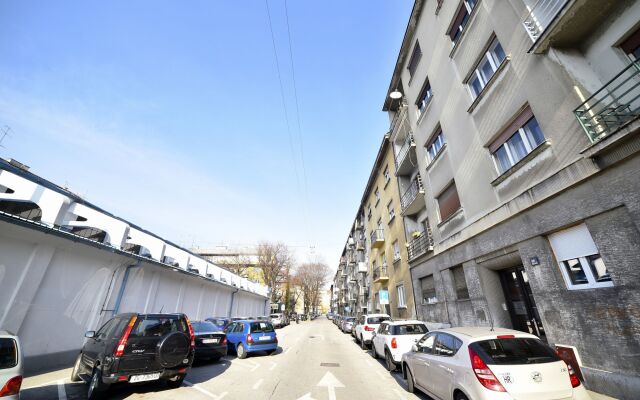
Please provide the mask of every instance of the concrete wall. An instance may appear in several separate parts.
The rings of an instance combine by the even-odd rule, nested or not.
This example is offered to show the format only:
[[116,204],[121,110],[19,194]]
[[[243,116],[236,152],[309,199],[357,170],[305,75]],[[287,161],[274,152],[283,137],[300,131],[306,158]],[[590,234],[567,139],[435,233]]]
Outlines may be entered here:
[[[55,231],[42,231],[29,226],[21,226],[5,219],[0,222],[0,327],[18,334],[22,342],[27,373],[44,370],[71,363],[83,343],[85,331],[97,329],[116,312],[182,312],[194,320],[214,316],[256,316],[268,314],[268,302],[266,297],[147,260],[101,247],[84,240],[74,241]],[[117,301],[122,290],[122,298]]]

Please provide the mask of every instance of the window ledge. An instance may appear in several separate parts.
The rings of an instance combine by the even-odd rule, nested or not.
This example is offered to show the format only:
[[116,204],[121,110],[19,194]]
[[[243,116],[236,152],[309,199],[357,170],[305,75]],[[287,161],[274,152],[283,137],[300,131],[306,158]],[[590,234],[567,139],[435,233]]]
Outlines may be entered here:
[[[453,58],[457,50],[460,46],[460,44],[465,38],[467,33],[474,22],[476,18],[475,17],[481,3],[481,0],[478,0],[475,6],[470,15],[466,25],[460,36],[457,41],[454,45],[449,55],[449,58]],[[449,36],[445,34],[450,41],[451,39]]]
[[[508,55],[499,66],[496,71],[489,80],[485,86],[475,99],[467,110],[467,113],[473,113],[473,112],[477,106],[482,100],[489,91],[489,90],[502,72],[506,67],[512,56]],[[468,81],[462,83],[468,87]]]
[[491,185],[496,186],[505,181],[508,177],[512,175],[520,169],[531,160],[539,154],[551,146],[551,143],[549,139],[547,139],[535,148],[528,154],[514,165],[506,171],[500,175],[491,182]]
[[387,181],[386,179],[383,187],[383,190],[385,190],[389,184],[391,180],[392,179],[387,179]]
[[397,306],[397,309],[405,309],[409,308],[405,305],[403,306]]
[[394,265],[401,261],[401,257],[398,258],[393,260],[392,262]]
[[440,222],[437,226],[439,228],[443,226],[455,218],[459,215],[463,213],[463,208],[461,207],[451,215],[444,220]]
[[435,95],[434,96],[433,94],[428,103],[425,107],[425,108],[420,114],[416,122],[416,125],[419,126],[425,118],[425,116],[430,108],[432,103],[433,103],[433,98]]
[[429,163],[426,167],[425,170],[428,171],[430,170],[432,166],[436,163],[444,152],[447,147],[447,143],[444,143],[440,150],[436,155]]
[[395,215],[389,219],[388,225],[392,225],[391,224],[395,219]]

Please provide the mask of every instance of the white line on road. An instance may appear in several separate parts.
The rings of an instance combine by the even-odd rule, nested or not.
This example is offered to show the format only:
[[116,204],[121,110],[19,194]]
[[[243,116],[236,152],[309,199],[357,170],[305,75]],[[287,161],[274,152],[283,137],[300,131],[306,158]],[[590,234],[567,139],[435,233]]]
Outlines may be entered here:
[[200,387],[199,386],[188,381],[184,381],[184,384],[204,394],[209,397],[214,399],[219,400],[226,396],[227,392],[223,392],[220,396],[218,396]]
[[284,354],[287,354],[291,349],[291,347],[287,348],[284,352]]
[[270,371],[274,369],[278,364],[276,363],[271,363],[271,365],[269,369]]
[[252,387],[253,390],[257,390],[263,382],[265,380],[261,378],[261,379],[258,380]]
[[59,400],[67,400],[67,397],[65,387],[65,381],[63,380],[58,380],[57,383],[58,392],[58,396]]

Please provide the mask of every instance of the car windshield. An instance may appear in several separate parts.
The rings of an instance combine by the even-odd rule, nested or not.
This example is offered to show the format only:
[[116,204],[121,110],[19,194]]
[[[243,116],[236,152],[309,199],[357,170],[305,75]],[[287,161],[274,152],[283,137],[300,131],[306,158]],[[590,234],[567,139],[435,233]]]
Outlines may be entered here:
[[213,324],[219,329],[221,329],[225,327],[226,325],[226,320],[222,319],[210,319],[207,321]]
[[488,364],[506,364],[510,365],[519,364],[532,364],[554,362],[560,360],[556,353],[547,345],[538,339],[530,338],[504,338],[479,341],[472,345],[474,349],[479,349],[480,353]]
[[269,333],[274,332],[274,328],[273,327],[270,323],[266,322],[252,322],[250,326],[250,332],[253,333]]
[[177,316],[146,316],[142,317],[139,317],[129,337],[144,337],[163,336],[168,333],[175,332],[182,332],[187,333],[188,329],[185,321]]
[[375,317],[368,317],[367,320],[367,324],[379,324],[384,321],[390,320],[391,318],[387,316],[377,316]]
[[192,322],[192,326],[194,330],[196,333],[201,332],[210,332],[219,330],[219,329],[216,325],[211,322],[207,321],[201,321],[197,322]]
[[392,335],[413,335],[424,334],[428,332],[426,325],[422,324],[404,324],[402,325],[392,326]]
[[6,369],[15,367],[17,365],[18,355],[16,341],[10,338],[0,338],[0,369]]

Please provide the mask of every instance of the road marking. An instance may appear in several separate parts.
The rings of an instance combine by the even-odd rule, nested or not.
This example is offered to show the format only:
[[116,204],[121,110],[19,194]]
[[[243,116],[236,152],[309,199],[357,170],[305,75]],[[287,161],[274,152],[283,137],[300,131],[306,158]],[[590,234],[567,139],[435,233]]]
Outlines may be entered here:
[[265,380],[261,378],[262,379],[260,379],[254,384],[252,388],[254,389],[252,390],[257,390],[263,382]]
[[297,399],[298,400],[316,400],[311,397],[311,393],[309,393],[311,392],[307,393],[303,396]]
[[214,399],[219,400],[226,396],[227,392],[223,392],[222,394],[218,396],[202,388],[197,385],[185,380],[183,383],[188,386],[204,394],[209,397]]
[[407,400],[407,396],[399,391],[400,390],[394,389],[393,390],[398,396],[401,400]]
[[252,366],[251,371],[254,371],[260,367],[260,364],[251,362],[246,362]]
[[269,369],[270,371],[274,369],[277,365],[277,363],[273,363],[272,361],[270,368]]
[[284,354],[287,354],[291,349],[291,347],[287,348],[284,352]]
[[316,386],[323,387],[327,387],[328,392],[329,400],[336,400],[335,388],[342,388],[346,387],[330,372],[327,372]]
[[58,380],[57,383],[58,392],[58,396],[59,400],[67,400],[67,397],[65,387],[65,381],[63,380]]

